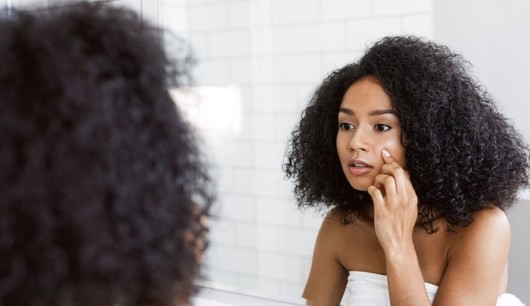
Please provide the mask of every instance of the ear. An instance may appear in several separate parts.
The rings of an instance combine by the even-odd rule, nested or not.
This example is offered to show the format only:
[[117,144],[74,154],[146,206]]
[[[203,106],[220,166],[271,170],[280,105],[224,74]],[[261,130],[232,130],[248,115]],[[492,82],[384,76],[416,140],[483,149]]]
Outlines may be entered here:
[[406,148],[410,142],[409,138],[407,137],[403,131],[401,131],[401,144]]

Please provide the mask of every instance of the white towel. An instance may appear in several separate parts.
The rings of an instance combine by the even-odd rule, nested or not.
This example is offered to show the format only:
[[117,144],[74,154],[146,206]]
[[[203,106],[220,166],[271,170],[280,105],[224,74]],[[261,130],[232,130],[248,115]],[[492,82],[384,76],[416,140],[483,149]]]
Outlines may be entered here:
[[[372,306],[389,306],[390,304],[388,290],[387,277],[384,275],[366,272],[350,271],[346,291],[345,305]],[[438,287],[428,283],[424,283],[430,300],[432,302],[437,291]]]
[[525,306],[517,297],[512,294],[506,293],[505,293],[500,296],[499,297],[497,300],[496,306]]
[[[368,272],[350,271],[346,291],[346,295],[343,300],[343,305],[348,306],[352,305],[359,306],[390,306],[387,278],[386,275],[377,274]],[[518,298],[511,294],[506,293],[499,296],[497,301],[496,306],[525,306]],[[433,301],[437,291],[438,286],[429,283],[425,283],[427,293],[431,302]]]

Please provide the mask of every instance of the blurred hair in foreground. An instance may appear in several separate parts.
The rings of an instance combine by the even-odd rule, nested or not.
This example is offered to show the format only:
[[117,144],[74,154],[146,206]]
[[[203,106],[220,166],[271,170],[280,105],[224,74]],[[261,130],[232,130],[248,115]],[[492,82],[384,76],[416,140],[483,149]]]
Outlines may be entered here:
[[193,283],[199,271],[199,255],[204,249],[206,228],[201,222],[213,200],[212,188],[195,136],[169,96],[168,87],[181,85],[179,81],[188,76],[190,54],[185,54],[171,60],[161,45],[160,30],[145,22],[133,11],[100,3],[80,3],[56,8],[0,15],[0,222],[0,305],[121,305],[186,305],[194,288]]

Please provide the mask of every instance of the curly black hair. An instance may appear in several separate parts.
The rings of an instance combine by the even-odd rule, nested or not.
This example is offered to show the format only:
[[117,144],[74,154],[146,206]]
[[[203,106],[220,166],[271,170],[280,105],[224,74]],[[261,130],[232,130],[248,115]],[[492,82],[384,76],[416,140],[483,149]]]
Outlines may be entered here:
[[529,185],[529,149],[510,121],[498,111],[491,96],[466,71],[469,65],[460,55],[454,53],[444,46],[412,36],[384,37],[368,49],[360,60],[331,73],[318,88],[301,116],[301,120],[292,133],[286,155],[287,159],[284,168],[287,178],[294,179],[296,199],[299,207],[336,207],[342,214],[344,223],[348,223],[363,214],[372,203],[368,193],[353,189],[349,184],[340,165],[335,143],[338,129],[337,115],[344,93],[356,81],[369,76],[377,79],[390,98],[401,123],[402,137],[411,180],[419,199],[419,223],[427,230],[432,230],[434,218],[442,217],[449,226],[465,226],[472,223],[472,213],[493,205],[505,210],[514,203],[519,189]]
[[187,73],[192,53],[172,60],[162,46],[161,30],[144,21],[133,11],[105,4],[82,3],[60,7],[28,11],[0,17],[0,305],[62,306],[71,305],[180,305],[188,302],[199,267],[198,255],[204,247],[205,228],[200,219],[207,214],[214,196],[197,138],[172,101],[168,88],[181,85],[180,77]]

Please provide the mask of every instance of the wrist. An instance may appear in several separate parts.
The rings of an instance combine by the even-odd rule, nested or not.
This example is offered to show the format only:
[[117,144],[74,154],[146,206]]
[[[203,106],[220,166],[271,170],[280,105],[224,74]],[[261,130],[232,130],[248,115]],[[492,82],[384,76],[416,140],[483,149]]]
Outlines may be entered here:
[[408,258],[412,257],[415,258],[416,254],[414,245],[412,241],[405,241],[405,242],[390,244],[388,246],[384,247],[383,248],[385,255],[387,259],[391,259],[396,258],[394,259]]

